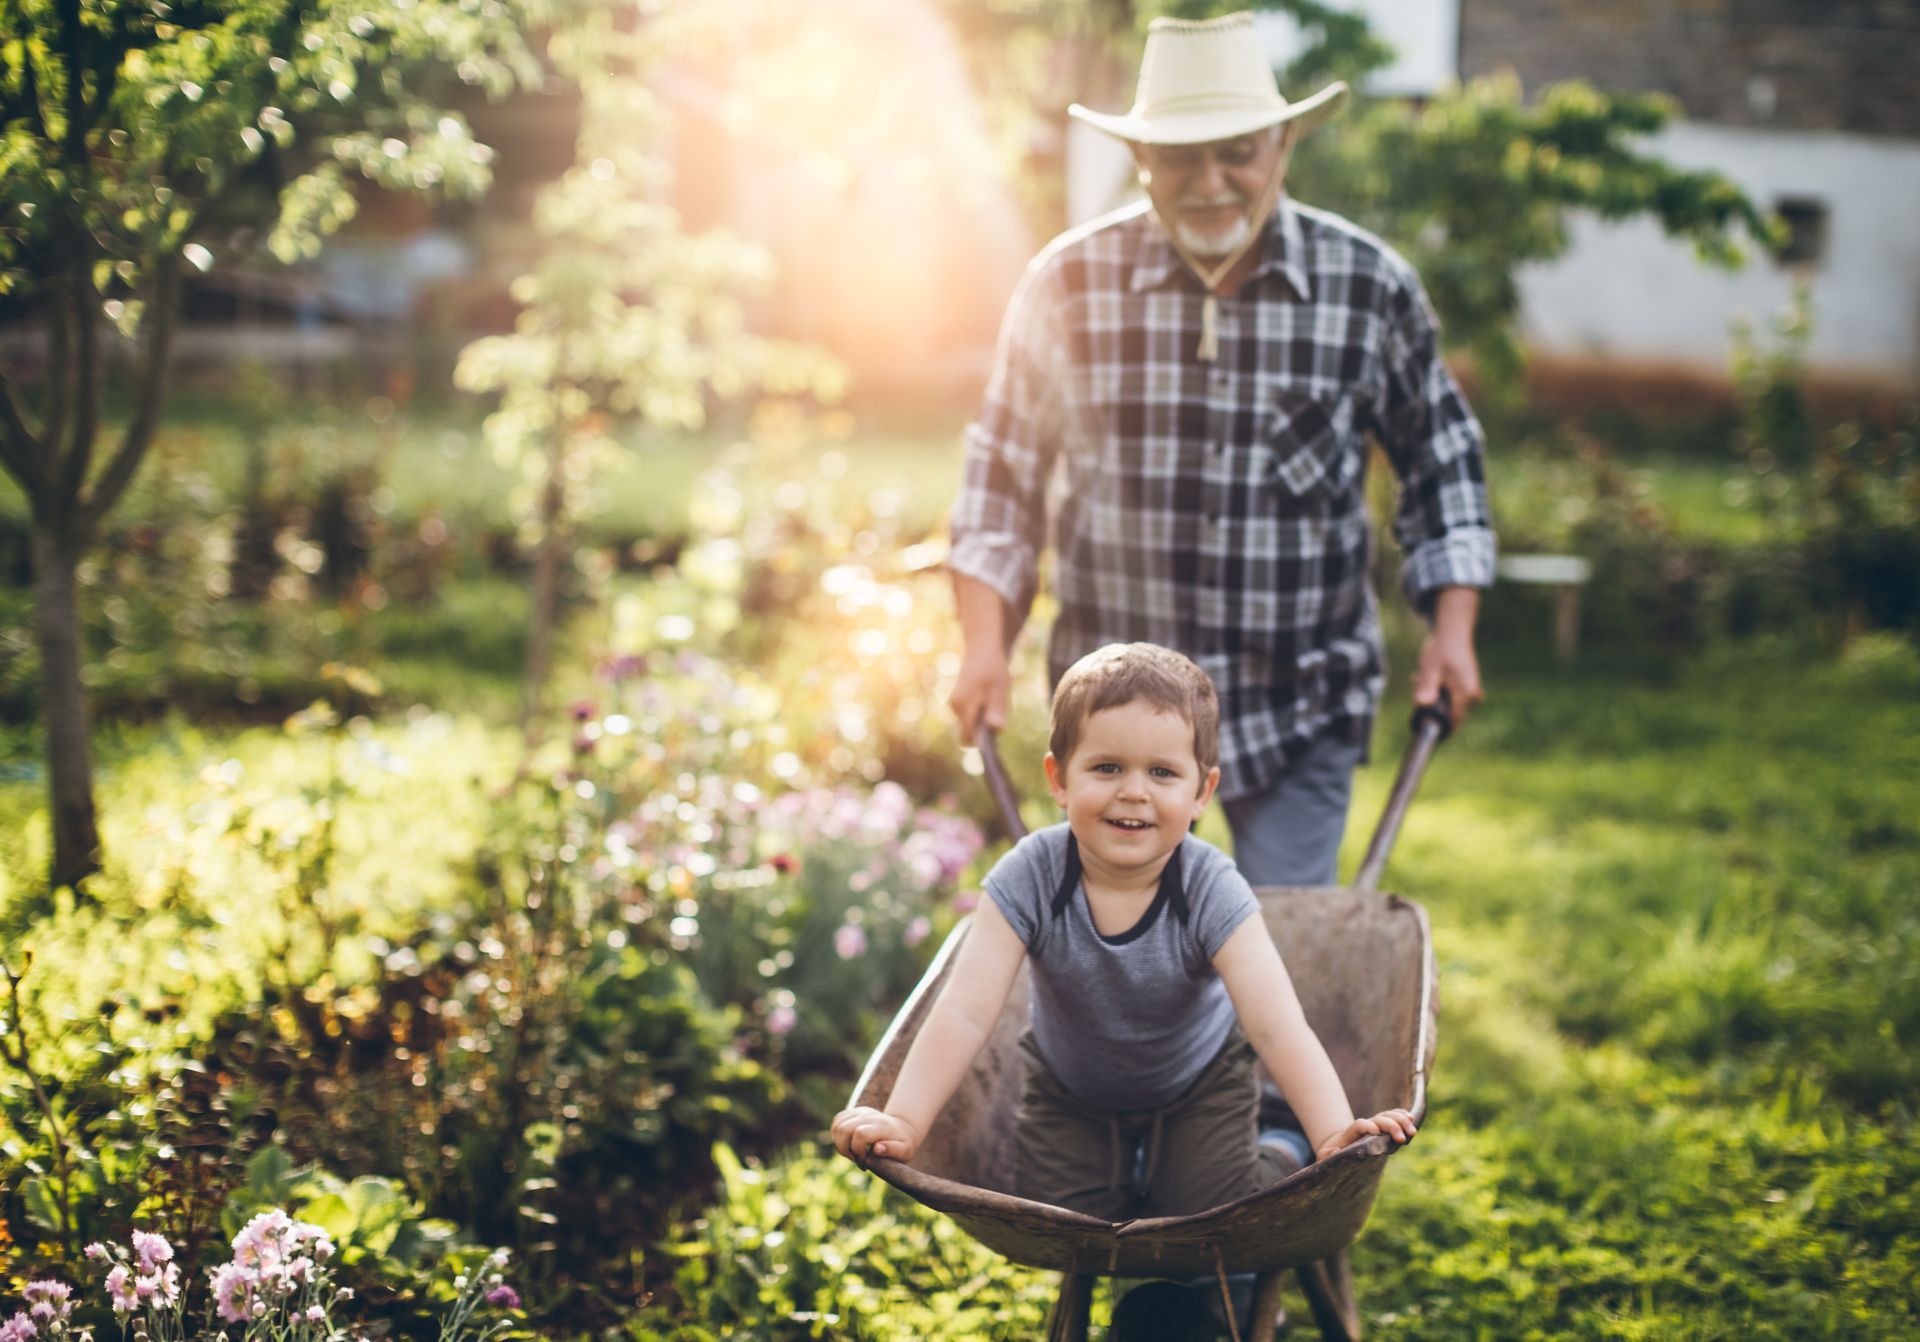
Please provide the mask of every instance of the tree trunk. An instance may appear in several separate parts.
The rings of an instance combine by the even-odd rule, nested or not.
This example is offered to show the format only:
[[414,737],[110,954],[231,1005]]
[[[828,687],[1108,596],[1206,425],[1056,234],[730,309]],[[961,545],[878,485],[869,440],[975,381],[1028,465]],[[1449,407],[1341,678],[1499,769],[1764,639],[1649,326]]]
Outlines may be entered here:
[[50,875],[51,887],[75,886],[100,868],[100,845],[93,801],[89,719],[82,682],[76,565],[82,548],[66,527],[37,520],[32,529],[36,618],[47,742],[53,847]]
[[557,615],[560,569],[565,550],[566,433],[558,429],[550,449],[547,475],[540,502],[539,517],[541,536],[535,559],[525,673],[526,682],[522,726],[529,732],[534,730],[541,709]]

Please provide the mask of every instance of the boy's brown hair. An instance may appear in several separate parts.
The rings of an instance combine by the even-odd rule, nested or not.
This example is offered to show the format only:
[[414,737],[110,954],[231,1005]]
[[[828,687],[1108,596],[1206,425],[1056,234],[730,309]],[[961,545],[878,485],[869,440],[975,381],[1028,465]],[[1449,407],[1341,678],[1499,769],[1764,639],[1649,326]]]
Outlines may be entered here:
[[1059,680],[1052,700],[1050,751],[1062,767],[1069,761],[1087,720],[1098,711],[1141,702],[1178,715],[1193,728],[1195,755],[1202,777],[1218,764],[1219,707],[1215,688],[1206,673],[1188,658],[1169,649],[1149,643],[1108,644],[1076,661]]

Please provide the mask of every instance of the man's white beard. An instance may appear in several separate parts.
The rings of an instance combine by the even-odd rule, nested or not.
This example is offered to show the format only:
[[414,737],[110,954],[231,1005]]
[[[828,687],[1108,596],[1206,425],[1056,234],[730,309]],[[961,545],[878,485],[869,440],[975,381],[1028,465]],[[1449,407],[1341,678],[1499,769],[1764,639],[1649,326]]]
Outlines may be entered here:
[[1198,257],[1211,259],[1225,257],[1239,247],[1246,238],[1251,228],[1251,221],[1243,214],[1229,230],[1213,233],[1203,232],[1183,220],[1176,218],[1173,227],[1176,238],[1187,251]]

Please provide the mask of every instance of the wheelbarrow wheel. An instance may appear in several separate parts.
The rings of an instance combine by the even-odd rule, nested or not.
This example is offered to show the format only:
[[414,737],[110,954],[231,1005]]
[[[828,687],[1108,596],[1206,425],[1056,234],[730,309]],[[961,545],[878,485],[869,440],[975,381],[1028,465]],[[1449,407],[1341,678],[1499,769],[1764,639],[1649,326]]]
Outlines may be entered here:
[[1344,1250],[1333,1257],[1300,1267],[1298,1277],[1316,1323],[1327,1342],[1359,1342],[1361,1329],[1348,1253]]

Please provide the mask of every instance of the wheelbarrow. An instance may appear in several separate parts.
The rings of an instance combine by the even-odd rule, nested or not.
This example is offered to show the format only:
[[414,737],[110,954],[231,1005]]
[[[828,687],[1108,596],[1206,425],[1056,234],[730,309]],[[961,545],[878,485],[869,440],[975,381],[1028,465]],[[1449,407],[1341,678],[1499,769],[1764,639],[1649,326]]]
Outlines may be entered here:
[[[868,1169],[1015,1263],[1062,1272],[1061,1290],[1047,1322],[1051,1342],[1086,1342],[1093,1286],[1098,1277],[1215,1278],[1226,1298],[1228,1274],[1257,1274],[1246,1342],[1272,1342],[1280,1312],[1283,1273],[1294,1269],[1324,1339],[1357,1342],[1361,1332],[1347,1250],[1369,1216],[1394,1141],[1372,1135],[1258,1192],[1199,1213],[1111,1222],[1014,1194],[1015,1131],[1023,1071],[1018,1044],[1029,1017],[1029,968],[1023,964],[992,1036],[909,1164],[873,1158]],[[1426,766],[1452,725],[1444,708],[1423,707],[1414,714],[1412,740],[1354,883],[1347,887],[1269,887],[1256,892],[1310,1023],[1324,1044],[1357,1114],[1401,1107],[1423,1122],[1436,1039],[1437,983],[1428,919],[1419,903],[1377,890],[1379,878]],[[882,1038],[858,1081],[849,1105],[884,1107],[913,1040],[945,983],[973,922],[970,915],[956,926]],[[990,730],[981,728],[978,740],[988,785],[1014,838],[1027,833]],[[1229,1303],[1226,1313],[1235,1342],[1241,1338]]]

